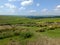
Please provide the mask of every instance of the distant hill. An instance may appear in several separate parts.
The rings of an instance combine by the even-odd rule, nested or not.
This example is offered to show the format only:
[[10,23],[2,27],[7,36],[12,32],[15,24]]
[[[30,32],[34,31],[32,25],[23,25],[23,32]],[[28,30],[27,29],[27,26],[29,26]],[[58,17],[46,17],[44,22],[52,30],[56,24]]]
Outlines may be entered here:
[[28,18],[37,18],[35,19],[44,18],[60,18],[60,16],[25,16]]

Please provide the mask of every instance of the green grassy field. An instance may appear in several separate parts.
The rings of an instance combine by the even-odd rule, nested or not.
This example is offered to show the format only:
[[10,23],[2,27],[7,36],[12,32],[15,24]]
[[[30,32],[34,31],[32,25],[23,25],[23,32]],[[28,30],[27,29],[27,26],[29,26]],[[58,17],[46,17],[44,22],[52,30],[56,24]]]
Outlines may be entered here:
[[[50,40],[57,39],[55,40],[59,39],[60,40],[60,18],[49,18],[35,19],[23,17],[13,16],[0,16],[0,45],[38,45],[39,44],[40,45],[45,45],[48,43],[45,44],[39,43],[42,42],[44,43],[44,41],[50,38],[52,39]],[[51,45],[53,45],[52,43]],[[42,40],[42,41],[41,42],[41,40]],[[54,42],[54,41],[53,40],[53,42]],[[57,40],[57,42],[58,42],[58,41]],[[56,44],[55,43],[55,45],[56,45]],[[60,42],[60,41],[59,41],[59,42]],[[37,44],[36,44],[36,43],[37,43]]]

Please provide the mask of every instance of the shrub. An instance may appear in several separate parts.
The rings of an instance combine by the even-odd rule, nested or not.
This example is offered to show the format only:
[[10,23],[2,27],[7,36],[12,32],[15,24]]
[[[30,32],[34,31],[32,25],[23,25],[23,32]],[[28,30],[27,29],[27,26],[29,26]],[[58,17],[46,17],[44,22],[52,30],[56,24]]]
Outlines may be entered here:
[[32,32],[28,31],[24,32],[21,32],[20,36],[21,34],[21,37],[26,38],[31,38],[33,34]]
[[40,32],[45,32],[45,30],[43,29],[41,29]]
[[56,28],[52,26],[53,27],[48,27],[48,30],[52,30],[56,29]]
[[14,34],[16,36],[20,35],[20,32],[15,31]]
[[49,28],[49,30],[54,30],[56,28],[51,27],[53,28]]
[[4,32],[0,34],[0,39],[5,39],[6,38],[13,37],[15,35],[11,32]]
[[47,31],[43,28],[39,29],[35,32],[43,32]]

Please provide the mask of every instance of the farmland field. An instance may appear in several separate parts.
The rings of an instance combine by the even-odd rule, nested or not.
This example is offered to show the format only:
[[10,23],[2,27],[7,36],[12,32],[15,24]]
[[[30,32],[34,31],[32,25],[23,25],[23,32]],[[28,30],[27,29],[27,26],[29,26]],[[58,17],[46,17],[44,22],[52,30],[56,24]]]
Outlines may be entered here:
[[56,17],[58,18],[37,18],[39,19],[31,18],[24,17],[14,16],[0,16],[0,45],[60,45],[60,18]]

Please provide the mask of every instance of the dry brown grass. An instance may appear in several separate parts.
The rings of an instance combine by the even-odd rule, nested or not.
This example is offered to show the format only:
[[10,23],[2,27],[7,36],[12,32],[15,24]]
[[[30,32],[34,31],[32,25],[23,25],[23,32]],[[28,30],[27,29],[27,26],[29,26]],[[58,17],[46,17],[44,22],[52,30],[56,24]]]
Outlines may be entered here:
[[[60,37],[59,39],[57,38],[53,38],[55,39],[51,38],[42,36],[43,37],[41,37],[34,41],[28,40],[26,41],[24,45],[60,45]],[[11,41],[6,45],[21,45],[21,43],[16,41]],[[8,25],[6,26],[7,25],[3,26],[0,26],[0,30],[3,29],[11,29],[12,27]],[[24,28],[20,30],[26,31],[29,30]]]
[[11,29],[12,27],[8,25],[3,25],[5,26],[0,26],[0,30],[5,29]]
[[[56,39],[55,37],[55,39],[46,37],[41,37],[43,38],[38,38],[38,39],[34,41],[28,40],[26,40],[26,43],[25,41],[23,45],[60,45],[60,39]],[[13,40],[12,40],[6,45],[22,45],[20,42]]]
[[40,38],[35,41],[26,41],[26,45],[60,45],[60,39],[55,39],[44,37],[45,38]]
[[17,41],[13,40],[9,40],[11,41],[6,44],[7,45],[21,45],[21,43]]

